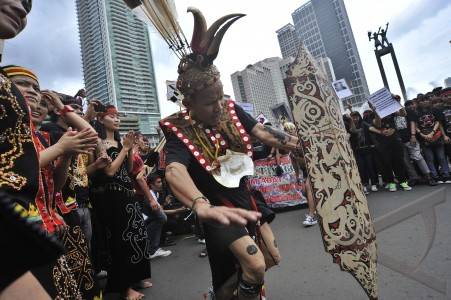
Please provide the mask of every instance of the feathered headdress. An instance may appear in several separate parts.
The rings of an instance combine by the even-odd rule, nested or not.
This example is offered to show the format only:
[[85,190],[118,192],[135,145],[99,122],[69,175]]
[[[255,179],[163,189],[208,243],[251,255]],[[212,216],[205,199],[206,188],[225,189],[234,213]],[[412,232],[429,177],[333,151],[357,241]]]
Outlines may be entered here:
[[179,76],[177,82],[177,87],[183,94],[187,98],[197,91],[201,90],[219,80],[220,75],[213,63],[218,54],[221,42],[226,32],[234,22],[245,15],[243,14],[231,14],[221,17],[208,28],[204,16],[198,9],[191,7],[187,11],[192,13],[194,18],[194,28],[191,43],[188,45],[186,38],[177,21],[175,6],[173,0],[124,0],[136,15],[146,22],[152,24],[157,30],[166,42],[170,49],[181,59],[178,69]]

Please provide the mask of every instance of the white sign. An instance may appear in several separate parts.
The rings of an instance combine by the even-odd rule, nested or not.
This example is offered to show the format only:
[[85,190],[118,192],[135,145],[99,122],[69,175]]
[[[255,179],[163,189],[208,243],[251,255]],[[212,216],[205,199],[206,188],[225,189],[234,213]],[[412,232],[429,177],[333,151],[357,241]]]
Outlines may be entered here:
[[177,82],[173,81],[166,80],[167,90],[167,100],[168,100],[175,103],[181,103],[183,96],[180,92],[176,87],[176,83]]
[[244,111],[253,116],[254,112],[254,105],[252,103],[244,102],[240,102],[236,101],[235,103],[241,107]]
[[344,78],[336,81],[335,80],[332,84],[332,86],[335,91],[337,95],[340,100],[353,95]]
[[400,103],[393,98],[391,92],[387,88],[383,88],[370,95],[369,102],[375,107],[376,111],[380,118],[383,118],[391,114],[399,111],[402,107]]
[[265,114],[261,113],[256,117],[256,119],[259,123],[264,124],[268,122],[268,119],[263,115]]

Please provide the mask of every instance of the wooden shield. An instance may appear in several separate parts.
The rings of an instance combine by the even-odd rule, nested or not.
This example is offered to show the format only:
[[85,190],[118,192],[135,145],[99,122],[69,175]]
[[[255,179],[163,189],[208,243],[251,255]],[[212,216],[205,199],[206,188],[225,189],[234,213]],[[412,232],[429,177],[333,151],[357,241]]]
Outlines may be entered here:
[[335,263],[339,264],[341,270],[351,273],[363,288],[370,299],[377,299],[378,295],[377,287],[376,256],[376,236],[361,182],[353,152],[350,146],[349,138],[344,125],[337,97],[326,77],[318,67],[314,59],[306,48],[302,46],[297,58],[290,66],[285,83],[290,106],[304,152],[309,176],[311,181],[325,249],[331,254]]

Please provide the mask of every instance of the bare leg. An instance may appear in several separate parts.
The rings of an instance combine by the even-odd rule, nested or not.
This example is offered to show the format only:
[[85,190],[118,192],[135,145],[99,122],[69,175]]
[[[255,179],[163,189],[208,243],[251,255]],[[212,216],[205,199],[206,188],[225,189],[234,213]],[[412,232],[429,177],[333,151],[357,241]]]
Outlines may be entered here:
[[[268,269],[275,265],[280,263],[281,259],[280,253],[276,243],[274,235],[269,224],[265,223],[260,228],[261,236],[264,242],[260,247],[264,257],[266,266],[266,269]],[[236,273],[227,280],[215,294],[216,300],[230,300],[236,297],[236,291],[238,284],[238,274]]]
[[38,281],[29,271],[15,281],[4,290],[0,295],[0,300],[11,300],[30,299],[30,295],[33,295],[32,298],[38,300],[51,300],[51,298]]
[[266,267],[264,257],[262,252],[251,238],[250,236],[244,236],[230,244],[230,249],[239,262],[242,272],[238,290],[238,300],[244,299],[249,300],[259,300],[260,289],[256,293],[256,289],[264,283],[264,275]]
[[308,208],[308,213],[310,216],[314,216],[316,211],[316,209],[313,196],[313,192],[311,186],[310,179],[306,178],[305,183],[306,193]]
[[130,286],[125,293],[125,299],[130,300],[139,300],[144,298],[144,294],[140,293],[132,288]]
[[215,299],[218,300],[231,300],[235,298],[233,297],[236,297],[238,282],[238,274],[236,273],[230,277],[219,289],[219,290],[215,292]]
[[260,226],[260,231],[263,242],[260,248],[263,254],[265,259],[266,269],[268,269],[274,266],[279,264],[281,260],[281,256],[276,242],[275,237],[269,224],[265,223]]

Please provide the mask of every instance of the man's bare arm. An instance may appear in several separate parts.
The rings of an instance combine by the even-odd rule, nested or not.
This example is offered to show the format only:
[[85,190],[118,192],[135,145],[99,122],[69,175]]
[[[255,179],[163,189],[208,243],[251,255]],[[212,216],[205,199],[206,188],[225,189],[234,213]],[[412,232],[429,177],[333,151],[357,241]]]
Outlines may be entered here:
[[234,224],[239,225],[245,225],[249,221],[255,221],[262,215],[259,213],[238,208],[232,208],[221,206],[212,207],[207,200],[199,198],[203,195],[196,186],[190,176],[186,167],[182,164],[176,162],[172,162],[166,168],[166,179],[177,199],[183,203],[186,206],[191,208],[193,205],[193,200],[196,199],[195,206],[193,209],[201,220],[214,222],[226,225]]
[[270,146],[279,148],[287,150],[297,150],[298,138],[290,135],[282,131],[269,126],[263,125],[259,123],[254,126],[251,132],[251,134],[265,144]]

